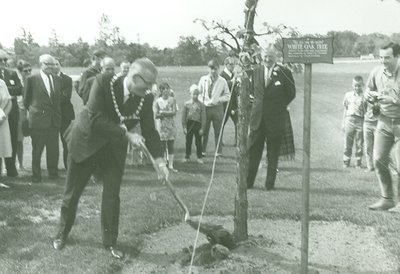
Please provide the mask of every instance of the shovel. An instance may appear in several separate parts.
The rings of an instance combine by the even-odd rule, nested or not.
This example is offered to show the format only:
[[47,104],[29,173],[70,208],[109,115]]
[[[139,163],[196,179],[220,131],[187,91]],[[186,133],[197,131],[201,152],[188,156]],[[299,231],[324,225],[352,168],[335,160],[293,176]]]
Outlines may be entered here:
[[[190,219],[190,214],[188,209],[178,194],[177,194],[173,185],[169,179],[164,179],[164,181],[169,190],[181,208],[185,213],[185,222],[189,224],[193,228],[197,230],[198,228],[201,233],[205,234],[208,240],[212,245],[219,244],[223,245],[229,249],[233,249],[235,246],[235,242],[230,232],[225,229],[220,225],[211,224],[207,223],[201,223],[201,224],[197,221]],[[151,162],[156,171],[158,170],[158,166],[157,166],[153,157],[150,153],[146,146],[142,142],[141,148],[146,156]]]

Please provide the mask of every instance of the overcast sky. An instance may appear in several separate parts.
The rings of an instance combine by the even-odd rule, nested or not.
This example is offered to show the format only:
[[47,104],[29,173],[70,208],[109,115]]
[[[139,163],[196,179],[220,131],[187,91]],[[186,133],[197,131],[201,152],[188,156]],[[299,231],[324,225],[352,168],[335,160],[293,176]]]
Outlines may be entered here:
[[[164,47],[175,47],[181,35],[193,35],[202,40],[205,36],[205,30],[198,24],[192,23],[195,18],[225,22],[232,26],[242,25],[244,18],[243,12],[245,0],[116,0],[109,1],[101,0],[92,1],[76,0],[58,1],[42,0],[25,0],[15,1],[10,0],[1,2],[0,29],[0,44],[9,47],[13,45],[14,38],[22,34],[21,27],[31,32],[36,42],[42,45],[47,45],[52,29],[56,30],[61,42],[68,43],[75,42],[80,36],[85,42],[93,43],[98,32],[98,23],[103,13],[107,14],[111,21],[112,25],[120,27],[121,33],[128,42],[137,42],[139,37],[141,43],[148,42],[151,46]],[[324,34],[330,30],[351,30],[360,34],[376,32],[389,34],[400,31],[400,4],[394,0],[318,0],[259,0],[255,29],[260,30],[263,22],[267,22],[273,26],[281,23],[295,27],[302,33],[319,33]]]

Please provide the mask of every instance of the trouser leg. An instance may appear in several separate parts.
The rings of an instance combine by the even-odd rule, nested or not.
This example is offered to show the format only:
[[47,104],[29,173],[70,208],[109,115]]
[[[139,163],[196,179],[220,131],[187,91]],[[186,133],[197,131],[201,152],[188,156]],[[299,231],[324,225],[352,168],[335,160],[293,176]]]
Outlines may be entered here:
[[196,154],[198,159],[201,159],[202,157],[202,144],[200,132],[201,127],[201,123],[197,122],[195,122],[194,131],[195,142],[196,148]]
[[9,114],[8,119],[10,132],[12,151],[12,156],[8,158],[5,158],[5,163],[7,171],[7,175],[10,176],[17,176],[18,174],[15,163],[16,159],[18,140],[18,128],[19,114],[19,110],[17,102],[17,100],[13,99],[12,102],[12,108],[10,113]]
[[267,134],[267,156],[268,162],[267,173],[266,182],[265,184],[267,188],[271,188],[274,187],[275,183],[278,165],[279,155],[281,142],[282,140],[282,134],[277,135],[276,133],[271,133]]
[[354,143],[356,132],[354,125],[350,122],[348,117],[347,116],[345,123],[345,135],[344,146],[343,161],[350,161],[352,154],[352,148]]
[[[213,124],[215,143],[217,153],[222,153],[222,147],[220,143],[218,144],[222,127],[223,119],[224,112],[223,111],[222,105],[218,106],[216,106],[214,110]],[[216,146],[219,145],[218,147]]]
[[41,158],[46,142],[45,130],[41,129],[31,129],[32,151],[32,178],[35,180],[41,180]]
[[208,140],[209,132],[211,123],[212,115],[210,108],[206,108],[206,121],[204,130],[203,135],[203,143],[202,148],[204,153],[206,152]]
[[59,149],[59,129],[54,127],[50,127],[52,128],[47,129],[46,140],[46,153],[47,167],[49,175],[50,176],[58,176],[58,171]]
[[188,120],[186,129],[187,129],[185,149],[186,147],[186,153],[185,157],[188,159],[190,158],[191,152],[192,142],[194,133],[193,128],[193,121],[189,121]]
[[376,126],[376,123],[364,123],[364,129],[363,133],[364,137],[364,141],[366,160],[367,168],[372,171],[374,165],[373,160],[373,154],[374,138]]
[[120,199],[119,195],[120,191],[120,186],[122,178],[123,170],[118,166],[117,161],[107,160],[102,166],[105,170],[103,177],[103,191],[102,195],[101,216],[101,225],[102,229],[103,243],[105,247],[115,246],[117,241],[119,224],[120,204]]
[[90,177],[96,166],[95,161],[95,155],[79,163],[75,162],[70,155],[67,162],[69,167],[67,171],[66,186],[63,198],[61,209],[60,224],[58,232],[57,237],[67,237],[74,223],[79,199]]
[[388,168],[389,158],[390,151],[392,147],[394,142],[394,138],[392,133],[390,132],[390,128],[385,122],[379,121],[375,133],[375,140],[373,154],[374,161],[374,165],[376,170],[376,174],[380,185],[381,192],[381,196],[389,199],[393,198],[393,192],[392,179]]
[[262,155],[263,150],[264,148],[265,138],[262,125],[260,125],[260,128],[254,131],[251,131],[249,137],[249,163],[247,180],[247,184],[248,188],[249,188],[253,187],[255,179],[257,174],[258,168]]

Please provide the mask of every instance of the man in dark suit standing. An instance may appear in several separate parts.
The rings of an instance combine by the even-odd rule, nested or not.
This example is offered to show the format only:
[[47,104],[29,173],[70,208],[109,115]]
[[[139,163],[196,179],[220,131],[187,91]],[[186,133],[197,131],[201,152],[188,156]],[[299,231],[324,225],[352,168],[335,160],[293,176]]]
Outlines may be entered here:
[[45,146],[46,148],[46,154],[47,166],[50,179],[58,178],[59,141],[59,133],[61,125],[61,111],[60,100],[61,80],[57,75],[52,75],[56,62],[55,58],[48,54],[40,56],[39,61],[41,67],[40,72],[27,78],[25,87],[24,106],[28,109],[29,121],[29,125],[31,129],[32,149],[32,182],[36,183],[41,181],[41,157]]
[[78,94],[82,99],[84,103],[85,104],[86,104],[89,97],[90,90],[91,88],[91,84],[88,84],[88,79],[89,79],[96,76],[97,74],[101,73],[101,62],[106,55],[106,52],[102,50],[95,50],[93,54],[92,61],[92,65],[86,70],[82,73],[79,84]]
[[68,151],[67,144],[63,136],[65,131],[75,117],[73,106],[71,102],[72,89],[73,87],[72,82],[72,78],[62,72],[61,71],[61,64],[57,59],[55,65],[54,70],[54,74],[60,77],[61,81],[60,99],[61,109],[61,121],[60,134],[63,147],[63,160],[64,166],[67,170],[67,161]]
[[[10,158],[5,158],[5,163],[7,171],[7,176],[12,177],[18,176],[18,174],[15,163],[17,150],[18,140],[18,132],[19,110],[17,100],[17,96],[22,95],[23,89],[22,85],[16,72],[6,68],[7,64],[8,56],[6,52],[0,49],[0,79],[4,80],[7,86],[10,95],[12,100],[12,107],[11,111],[8,116],[8,119],[11,137],[12,155]],[[0,161],[0,168],[1,166],[1,159]]]
[[[147,58],[140,58],[133,63],[127,76],[119,75],[103,74],[96,76],[90,94],[88,103],[66,134],[69,150],[68,166],[65,192],[61,208],[60,224],[58,232],[52,246],[57,250],[62,249],[74,222],[79,199],[86,185],[96,166],[100,166],[103,172],[103,190],[101,210],[101,221],[103,244],[113,257],[119,259],[123,258],[123,253],[116,248],[119,222],[120,200],[119,194],[121,181],[124,171],[128,141],[134,145],[141,145],[144,139],[150,152],[155,159],[159,178],[163,179],[168,177],[168,170],[164,161],[160,138],[154,124],[154,117],[152,108],[154,96],[150,90],[156,80],[157,70],[153,63]],[[134,128],[139,122],[143,136],[128,131]]]
[[249,151],[249,169],[247,181],[248,188],[252,188],[255,180],[264,147],[265,140],[267,144],[267,158],[268,162],[267,175],[265,186],[267,190],[272,190],[275,184],[280,147],[283,135],[285,131],[285,123],[287,108],[288,104],[295,98],[295,85],[293,77],[290,70],[280,65],[276,64],[276,51],[272,48],[266,50],[264,57],[264,64],[255,68],[253,72],[252,94],[254,99],[251,111],[250,122]]

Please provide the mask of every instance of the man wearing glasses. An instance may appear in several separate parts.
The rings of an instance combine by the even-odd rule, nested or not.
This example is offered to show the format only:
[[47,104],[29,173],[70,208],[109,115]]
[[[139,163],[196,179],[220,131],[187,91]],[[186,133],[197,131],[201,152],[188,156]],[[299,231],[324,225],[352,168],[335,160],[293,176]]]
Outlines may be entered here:
[[58,179],[59,141],[59,134],[61,123],[61,111],[60,100],[61,78],[53,74],[56,63],[55,58],[48,54],[39,57],[40,68],[40,72],[27,78],[24,97],[24,104],[28,112],[29,126],[31,130],[32,148],[32,182],[37,183],[41,182],[41,157],[44,149],[46,146],[46,156],[48,173],[50,179]]
[[[119,222],[120,202],[120,185],[124,171],[128,142],[136,146],[141,146],[144,142],[155,160],[159,179],[164,179],[168,177],[168,170],[163,159],[163,152],[159,135],[155,127],[152,107],[154,96],[150,91],[151,87],[156,82],[157,70],[153,63],[148,58],[140,58],[133,63],[127,76],[120,75],[102,74],[96,76],[89,97],[88,103],[65,135],[69,149],[69,154],[65,193],[61,207],[60,225],[56,236],[53,242],[54,249],[60,250],[65,246],[66,240],[74,222],[79,199],[93,172],[98,165],[103,172],[103,190],[101,210],[101,227],[103,239],[103,245],[113,258],[122,259],[125,254],[116,248]],[[130,132],[139,122],[143,136]]]
[[[8,56],[6,52],[0,49],[0,79],[4,80],[7,86],[10,95],[12,100],[12,107],[11,111],[8,116],[8,120],[9,124],[11,137],[12,155],[10,158],[5,158],[5,163],[8,177],[14,177],[18,176],[18,174],[15,163],[16,159],[17,148],[18,142],[18,132],[19,110],[17,100],[17,96],[22,95],[22,85],[16,72],[6,68],[7,64]],[[0,166],[1,168],[1,161]]]

